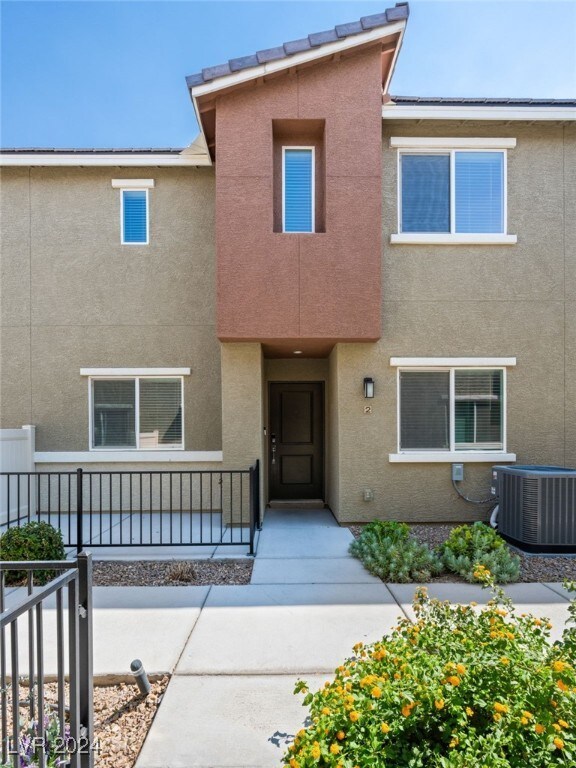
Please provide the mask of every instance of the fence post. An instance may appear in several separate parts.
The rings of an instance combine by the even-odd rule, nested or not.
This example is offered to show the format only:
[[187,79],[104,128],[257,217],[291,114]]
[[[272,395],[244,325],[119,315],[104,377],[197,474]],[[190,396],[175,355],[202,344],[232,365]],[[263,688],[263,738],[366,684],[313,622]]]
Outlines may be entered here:
[[84,749],[79,753],[79,762],[80,768],[92,768],[94,764],[94,753],[93,748],[94,736],[93,713],[93,645],[92,622],[92,556],[90,552],[82,551],[77,558],[79,578],[78,599],[79,621],[79,676],[78,687],[80,726]]
[[250,514],[249,533],[249,555],[254,555],[255,524],[256,526],[255,517],[255,486],[254,482],[255,474],[255,465],[249,467],[249,510]]
[[76,505],[77,519],[77,554],[80,555],[83,547],[83,473],[82,468],[77,468],[76,474],[77,480],[77,501]]

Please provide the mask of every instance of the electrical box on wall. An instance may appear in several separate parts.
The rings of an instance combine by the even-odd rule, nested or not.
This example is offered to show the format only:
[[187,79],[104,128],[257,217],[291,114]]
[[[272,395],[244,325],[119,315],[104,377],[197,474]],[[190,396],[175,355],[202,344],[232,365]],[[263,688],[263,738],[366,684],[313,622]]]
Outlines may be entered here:
[[452,466],[452,481],[459,482],[463,481],[464,477],[464,467],[463,463],[453,463]]
[[363,492],[363,500],[366,501],[373,501],[374,499],[374,493],[372,489],[366,488]]

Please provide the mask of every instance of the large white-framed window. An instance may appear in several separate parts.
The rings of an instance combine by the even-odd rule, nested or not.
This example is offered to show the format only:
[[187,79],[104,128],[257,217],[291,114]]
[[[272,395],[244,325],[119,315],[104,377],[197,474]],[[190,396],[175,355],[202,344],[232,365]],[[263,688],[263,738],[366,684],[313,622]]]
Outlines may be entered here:
[[150,241],[149,236],[149,189],[154,187],[154,179],[114,179],[111,186],[120,190],[120,233],[122,245],[148,245]]
[[418,364],[407,364],[402,360],[397,367],[398,436],[397,453],[390,456],[390,461],[408,461],[413,460],[430,461],[470,460],[482,461],[515,460],[506,450],[506,362],[511,366],[516,362],[509,359],[489,360],[483,365],[481,360],[425,360]]
[[315,148],[311,146],[283,146],[282,151],[282,228],[284,233],[313,233],[315,229]]
[[390,237],[392,243],[464,244],[469,243],[514,244],[518,238],[507,233],[507,150],[515,145],[515,139],[476,139],[404,138],[393,137],[390,144],[398,149],[398,232]]
[[133,450],[184,450],[184,384],[183,375],[176,375],[176,371],[163,375],[153,368],[148,374],[131,374],[126,371],[117,375],[106,373],[99,375],[88,374],[90,450],[120,451]]

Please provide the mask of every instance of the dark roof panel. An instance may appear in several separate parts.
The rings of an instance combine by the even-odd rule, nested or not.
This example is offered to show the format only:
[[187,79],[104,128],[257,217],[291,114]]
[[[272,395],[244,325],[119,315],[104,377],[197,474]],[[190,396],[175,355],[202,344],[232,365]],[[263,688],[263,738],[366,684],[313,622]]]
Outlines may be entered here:
[[495,97],[497,98],[481,97],[434,97],[390,96],[391,100],[394,104],[429,106],[439,105],[450,106],[525,106],[537,107],[539,106],[548,107],[546,106],[572,107],[576,106],[576,99],[561,99],[517,98]]
[[32,148],[0,148],[0,153],[5,154],[77,154],[81,155],[110,154],[133,154],[137,155],[141,154],[145,155],[152,154],[179,154],[183,152],[183,148],[41,148],[36,147]]
[[197,73],[187,77],[186,81],[189,88],[204,84],[233,73],[252,68],[265,63],[279,60],[338,41],[365,31],[378,28],[408,18],[409,12],[408,3],[400,2],[393,8],[388,9],[381,13],[364,17],[359,21],[338,25],[333,29],[311,34],[306,38],[286,42],[282,45],[272,48],[259,51],[254,55],[235,58],[223,64],[203,69],[201,73]]

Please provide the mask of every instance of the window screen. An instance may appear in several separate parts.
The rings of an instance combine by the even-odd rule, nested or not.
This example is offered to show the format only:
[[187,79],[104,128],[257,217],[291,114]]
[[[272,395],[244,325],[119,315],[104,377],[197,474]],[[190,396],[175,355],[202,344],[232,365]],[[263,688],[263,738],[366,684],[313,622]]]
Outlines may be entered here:
[[473,449],[503,449],[502,424],[502,370],[455,370],[455,448],[460,450]]
[[182,439],[181,381],[177,379],[141,379],[139,398],[140,417],[139,430],[140,447],[170,446],[181,447]]
[[122,214],[123,218],[122,225],[122,243],[146,243],[148,239],[147,210],[147,194],[145,190],[122,190]]
[[403,232],[450,232],[450,155],[402,154],[401,159],[402,199],[401,204]]
[[132,448],[136,447],[135,430],[135,380],[93,380],[93,447],[103,447]]
[[502,152],[455,152],[455,191],[456,233],[500,233],[504,232],[503,201],[504,165]]
[[284,148],[284,232],[313,232],[313,153],[312,149],[294,149]]
[[445,450],[449,449],[450,437],[450,411],[449,407],[450,375],[448,371],[435,372],[429,371],[403,371],[400,375],[400,406],[401,410],[400,449]]

